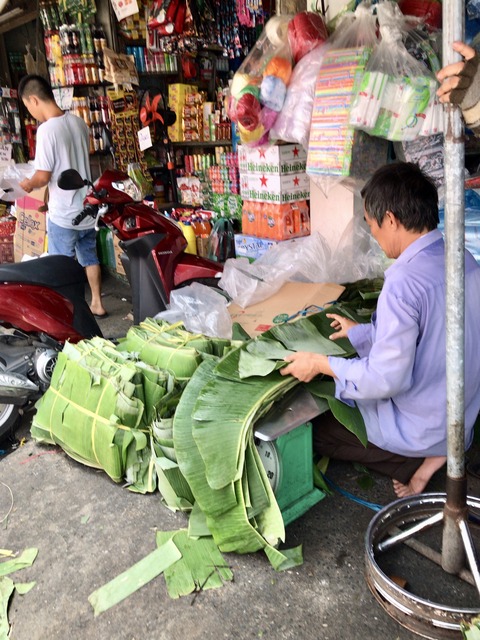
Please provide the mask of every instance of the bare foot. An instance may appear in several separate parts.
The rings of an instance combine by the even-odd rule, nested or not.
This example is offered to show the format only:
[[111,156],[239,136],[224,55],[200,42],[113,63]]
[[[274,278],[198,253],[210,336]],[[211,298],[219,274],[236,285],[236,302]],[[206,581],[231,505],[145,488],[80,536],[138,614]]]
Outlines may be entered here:
[[101,316],[107,315],[107,313],[105,309],[101,303],[95,305],[91,304],[90,307],[91,312],[96,316],[102,317]]
[[446,456],[435,456],[433,457],[426,458],[422,464],[412,476],[410,480],[407,484],[404,484],[393,478],[393,488],[396,495],[400,498],[422,493],[433,475],[437,471],[446,463]]

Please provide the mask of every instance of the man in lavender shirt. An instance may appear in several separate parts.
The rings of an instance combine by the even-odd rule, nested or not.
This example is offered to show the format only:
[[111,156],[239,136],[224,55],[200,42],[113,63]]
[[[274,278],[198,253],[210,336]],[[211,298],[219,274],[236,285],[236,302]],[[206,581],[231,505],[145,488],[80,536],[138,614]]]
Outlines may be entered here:
[[[307,382],[320,373],[334,378],[337,398],[350,405],[356,404],[364,417],[369,444],[366,448],[331,416],[319,418],[314,432],[314,446],[319,453],[338,459],[360,462],[393,478],[394,492],[400,497],[421,493],[434,473],[445,464],[447,449],[446,387],[446,352],[445,253],[443,235],[436,228],[439,220],[437,191],[433,183],[416,165],[409,163],[394,163],[378,169],[362,190],[366,221],[372,234],[388,257],[397,260],[385,271],[385,280],[371,324],[357,324],[337,314],[329,314],[334,330],[331,340],[347,336],[357,351],[357,357],[348,359],[298,351],[287,359],[291,362],[281,372]],[[473,437],[473,426],[480,409],[480,267],[466,250],[465,268],[465,448],[470,447]]]

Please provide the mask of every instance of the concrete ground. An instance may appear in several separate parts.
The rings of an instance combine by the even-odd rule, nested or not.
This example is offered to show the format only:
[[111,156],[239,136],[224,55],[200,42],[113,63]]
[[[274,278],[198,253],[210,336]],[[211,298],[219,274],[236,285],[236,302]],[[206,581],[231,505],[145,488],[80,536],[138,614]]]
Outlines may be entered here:
[[[0,459],[0,548],[19,552],[29,547],[38,547],[38,555],[32,566],[10,575],[15,582],[36,581],[36,586],[24,596],[14,593],[9,606],[12,640],[194,640],[267,638],[273,640],[405,640],[418,637],[387,615],[371,594],[364,578],[365,533],[375,511],[336,492],[286,528],[286,548],[303,544],[304,563],[300,567],[276,574],[263,553],[243,555],[223,554],[234,575],[234,581],[218,588],[173,600],[168,596],[163,576],[159,576],[113,608],[95,617],[87,596],[155,549],[155,530],[175,530],[186,526],[186,516],[172,513],[161,504],[159,494],[137,495],[113,483],[104,473],[76,463],[58,448],[36,444],[29,436],[29,415],[16,435],[27,438],[25,443]],[[428,561],[403,548],[394,553],[388,570],[405,578],[419,596],[447,604],[480,609],[480,599],[473,588],[450,577]],[[332,462],[327,475],[340,487],[369,502],[386,505],[395,500],[390,481],[372,473],[368,489],[362,482],[364,475],[348,464]],[[101,321],[105,337],[120,337],[130,327],[128,286],[110,275],[104,280],[105,303],[110,318]],[[428,489],[444,491],[444,472],[437,473]],[[469,495],[479,495],[480,480],[468,475]],[[480,454],[476,449],[469,455],[472,461],[480,460]],[[474,538],[479,531],[472,526]],[[448,590],[450,600],[443,600]]]

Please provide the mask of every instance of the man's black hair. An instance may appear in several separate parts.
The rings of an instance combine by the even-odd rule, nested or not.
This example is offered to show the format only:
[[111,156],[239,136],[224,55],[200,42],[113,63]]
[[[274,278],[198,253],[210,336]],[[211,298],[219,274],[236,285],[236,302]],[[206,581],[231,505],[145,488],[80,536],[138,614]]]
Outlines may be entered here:
[[23,77],[20,81],[18,87],[18,95],[20,99],[27,99],[34,95],[43,101],[55,101],[52,89],[50,85],[45,78],[39,75],[35,75],[31,74]]
[[409,231],[422,231],[426,229],[430,231],[436,228],[439,222],[438,203],[438,193],[434,183],[415,163],[397,162],[385,165],[378,169],[363,187],[361,194],[364,201],[365,210],[369,217],[374,218],[380,227],[387,211],[393,213],[396,219]]

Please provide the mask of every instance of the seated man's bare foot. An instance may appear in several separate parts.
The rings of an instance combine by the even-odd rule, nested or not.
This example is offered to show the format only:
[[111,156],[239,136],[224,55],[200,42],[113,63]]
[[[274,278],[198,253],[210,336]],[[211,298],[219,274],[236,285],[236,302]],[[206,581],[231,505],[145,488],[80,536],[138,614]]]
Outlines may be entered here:
[[418,494],[423,492],[434,473],[440,469],[445,464],[446,460],[446,456],[436,456],[432,457],[426,458],[424,461],[413,475],[408,483],[404,484],[393,478],[393,488],[396,495],[400,498]]

